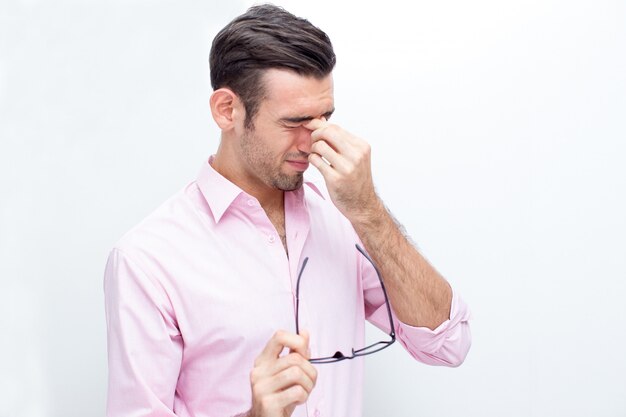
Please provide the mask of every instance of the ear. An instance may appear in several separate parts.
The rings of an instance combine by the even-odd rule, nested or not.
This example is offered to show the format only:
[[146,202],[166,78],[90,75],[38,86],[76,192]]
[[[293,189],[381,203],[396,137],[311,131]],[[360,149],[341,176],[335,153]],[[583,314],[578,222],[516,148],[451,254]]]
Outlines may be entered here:
[[226,131],[235,127],[241,117],[245,115],[245,111],[241,102],[236,94],[231,90],[227,88],[220,88],[212,93],[209,104],[213,118],[222,131]]

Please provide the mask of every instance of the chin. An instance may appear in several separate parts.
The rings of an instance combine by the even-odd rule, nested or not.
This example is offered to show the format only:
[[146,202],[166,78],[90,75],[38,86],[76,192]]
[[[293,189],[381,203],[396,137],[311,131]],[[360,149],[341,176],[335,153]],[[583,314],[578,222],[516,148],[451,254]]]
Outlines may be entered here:
[[302,187],[303,183],[303,176],[301,173],[294,176],[282,176],[274,181],[274,187],[284,191],[293,191],[298,189]]

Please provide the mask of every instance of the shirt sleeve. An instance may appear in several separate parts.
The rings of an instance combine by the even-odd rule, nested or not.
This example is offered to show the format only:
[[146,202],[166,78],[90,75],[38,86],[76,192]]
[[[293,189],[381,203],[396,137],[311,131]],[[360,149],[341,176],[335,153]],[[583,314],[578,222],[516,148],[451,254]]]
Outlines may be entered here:
[[[451,308],[449,319],[445,321],[434,330],[424,327],[415,327],[404,323],[399,320],[391,308],[395,328],[396,338],[409,353],[417,360],[426,364],[454,367],[461,365],[466,357],[471,345],[471,335],[469,321],[471,315],[468,306],[453,289]],[[385,332],[389,332],[389,320],[383,292],[377,274],[369,262],[365,261],[361,263],[363,278],[366,319]]]
[[139,266],[118,249],[114,249],[109,256],[104,277],[104,288],[107,329],[109,376],[108,384],[107,417],[168,417],[175,416],[173,409],[176,386],[181,364],[183,341],[177,326],[173,309],[165,292],[141,270]]

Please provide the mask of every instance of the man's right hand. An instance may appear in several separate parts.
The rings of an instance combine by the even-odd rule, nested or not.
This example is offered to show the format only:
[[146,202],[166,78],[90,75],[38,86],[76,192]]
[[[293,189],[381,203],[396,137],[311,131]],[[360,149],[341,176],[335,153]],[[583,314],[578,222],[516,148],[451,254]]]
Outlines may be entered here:
[[[306,402],[316,382],[317,376],[317,371],[308,360],[309,356],[309,339],[308,334],[305,330],[299,335],[278,330],[271,338],[260,355],[256,359],[250,375],[252,394],[252,407],[247,417],[290,417],[296,406]],[[279,356],[285,347],[290,349],[290,354]]]

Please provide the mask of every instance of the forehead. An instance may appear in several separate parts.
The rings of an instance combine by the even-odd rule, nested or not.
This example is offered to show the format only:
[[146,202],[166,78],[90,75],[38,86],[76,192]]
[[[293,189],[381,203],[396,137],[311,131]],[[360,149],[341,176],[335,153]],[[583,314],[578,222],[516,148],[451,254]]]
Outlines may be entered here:
[[310,76],[302,76],[292,71],[277,69],[270,69],[264,73],[263,78],[266,94],[260,108],[275,116],[281,117],[306,116],[310,115],[316,117],[326,113],[334,108],[333,81],[332,74],[320,79]]

